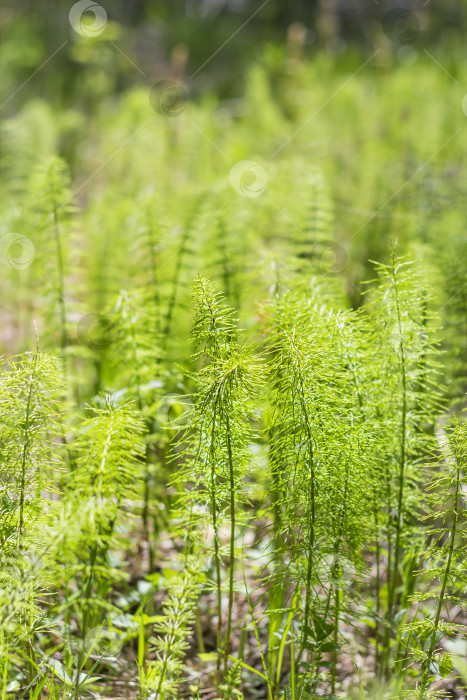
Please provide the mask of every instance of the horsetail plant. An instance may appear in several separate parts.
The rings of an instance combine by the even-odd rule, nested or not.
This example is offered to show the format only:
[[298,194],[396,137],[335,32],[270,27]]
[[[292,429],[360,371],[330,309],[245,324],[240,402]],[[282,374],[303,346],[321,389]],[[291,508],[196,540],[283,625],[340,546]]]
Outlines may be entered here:
[[[245,95],[223,79],[222,61],[202,67],[204,46],[174,46],[170,60],[153,60],[144,47],[168,24],[153,2],[127,4],[136,23],[146,7],[151,26],[128,44],[117,10],[105,22],[103,9],[90,2],[79,26],[73,21],[86,3],[70,3],[71,41],[47,60],[49,39],[30,41],[31,16],[18,17],[16,2],[0,14],[0,29],[6,26],[6,78],[0,124],[0,227],[1,347],[7,358],[0,366],[0,700],[87,700],[91,698],[297,700],[461,697],[466,654],[465,419],[448,417],[466,406],[467,313],[465,212],[462,171],[463,109],[441,70],[423,50],[409,69],[397,11],[387,13],[373,38],[381,49],[365,64],[333,41],[342,3],[317,3],[317,31],[331,50],[308,62],[309,29],[294,21],[284,46],[269,42],[247,73]],[[234,22],[225,8],[249,3],[188,2],[187,12],[196,24]],[[63,33],[69,14],[59,1],[47,25]],[[53,75],[62,57],[70,82],[55,95]],[[33,319],[50,354],[24,351],[34,339]],[[156,77],[164,65],[170,73],[149,92],[141,76]],[[388,244],[395,228],[400,242],[396,253]],[[437,312],[441,313],[443,338],[438,339]],[[214,79],[221,92],[206,95]],[[189,297],[197,273],[194,308]],[[46,81],[45,93],[28,99]],[[460,81],[462,62],[452,72]]]
[[2,418],[0,433],[0,452],[1,456],[0,481],[2,508],[2,554],[20,546],[27,527],[34,519],[34,514],[41,499],[41,492],[55,475],[54,470],[58,465],[57,457],[50,458],[48,437],[55,429],[58,433],[57,418],[57,405],[60,371],[54,358],[36,350],[5,362],[1,378],[0,411]]
[[[194,399],[194,415],[188,431],[189,447],[189,464],[186,470],[186,477],[192,485],[189,497],[190,506],[196,504],[209,508],[209,519],[212,526],[217,603],[217,674],[219,678],[222,651],[224,656],[224,678],[227,672],[231,641],[235,577],[235,545],[241,513],[241,506],[245,501],[244,480],[251,457],[248,450],[251,437],[252,399],[257,388],[260,370],[249,346],[240,342],[233,311],[224,303],[222,295],[214,284],[199,276],[194,287],[195,313],[192,336],[197,349],[196,357],[204,362],[193,377],[197,387]],[[222,586],[221,573],[223,558],[222,528],[226,519],[230,522],[228,549],[228,608],[224,639],[222,643]]]
[[59,451],[52,453],[51,443],[58,433],[58,391],[60,370],[56,359],[36,349],[3,363],[0,385],[0,413],[1,417],[0,438],[0,582],[1,586],[0,643],[0,664],[2,672],[8,676],[8,665],[13,666],[13,661],[21,668],[22,645],[24,645],[30,683],[36,677],[34,648],[36,627],[41,618],[39,599],[46,578],[40,565],[41,549],[36,534],[44,514],[46,503],[45,496],[60,467]]
[[[51,292],[53,308],[58,310],[59,346],[65,374],[67,373],[67,353],[69,342],[69,337],[67,311],[67,291],[65,287],[66,281],[68,255],[67,246],[65,240],[69,238],[68,232],[70,215],[74,210],[71,200],[70,179],[67,164],[57,156],[52,156],[33,174],[31,188],[31,192],[35,208],[39,217],[38,223],[41,233],[41,251],[44,262],[42,268],[44,272],[51,280]],[[52,252],[48,240],[48,234],[52,234],[54,243]],[[53,320],[48,323],[48,327],[57,327]],[[50,260],[54,261],[54,265],[50,267]]]
[[86,660],[87,635],[90,628],[101,622],[99,611],[101,606],[93,604],[95,586],[97,586],[98,599],[105,596],[109,569],[107,562],[108,552],[114,537],[117,522],[127,511],[130,502],[137,499],[141,480],[138,467],[140,458],[143,453],[143,439],[144,426],[138,414],[130,404],[116,405],[112,398],[108,396],[103,399],[103,406],[93,408],[91,415],[80,427],[80,434],[74,444],[77,455],[77,467],[72,475],[67,496],[80,514],[81,537],[75,543],[76,551],[83,564],[82,572],[80,645],[75,676],[76,692],[80,682],[82,669]]
[[[276,481],[280,478],[280,546],[293,554],[288,576],[291,584],[304,594],[300,624],[301,634],[297,663],[301,662],[305,651],[314,670],[305,674],[315,691],[322,654],[339,649],[339,631],[342,564],[348,556],[353,559],[369,526],[366,516],[368,507],[367,494],[372,483],[368,467],[374,436],[352,420],[352,405],[349,401],[351,381],[345,370],[346,364],[340,360],[331,330],[335,321],[331,310],[319,306],[306,296],[290,294],[284,300],[278,296],[270,311],[269,327],[270,331],[271,403],[274,440],[271,444],[271,465],[280,464],[280,471],[275,468],[271,478]],[[335,686],[335,663],[331,683]],[[352,565],[358,566],[358,557]]]
[[[117,361],[124,366],[123,375],[126,386],[120,391],[135,400],[139,412],[146,425],[146,438],[149,438],[157,405],[157,393],[162,384],[161,379],[154,375],[154,370],[160,367],[161,352],[159,348],[161,339],[158,333],[159,321],[159,309],[153,305],[153,289],[149,287],[142,290],[136,290],[130,293],[124,290],[120,293],[113,316],[115,340],[113,346]],[[149,525],[151,514],[151,494],[154,468],[153,461],[153,452],[150,442],[146,439],[146,446],[144,460],[144,489],[142,515],[143,529],[149,552],[149,569],[153,570],[153,543]]]
[[193,562],[187,564],[183,571],[174,573],[167,582],[167,597],[163,604],[162,614],[154,626],[153,630],[155,634],[151,639],[151,645],[156,658],[140,670],[140,685],[143,698],[151,698],[155,700],[166,700],[177,697],[178,688],[182,680],[183,666],[183,661],[190,644],[191,629],[195,620],[195,607],[200,593],[199,572],[199,563]]
[[[402,556],[405,546],[415,552],[418,546],[416,538],[409,538],[411,520],[423,510],[419,467],[420,461],[430,448],[434,434],[434,425],[441,409],[438,381],[439,366],[436,359],[438,329],[436,319],[427,309],[427,299],[422,276],[407,259],[398,259],[393,248],[390,265],[377,265],[378,285],[374,292],[370,314],[374,328],[378,328],[384,342],[380,349],[380,412],[390,433],[386,462],[389,468],[387,479],[387,541],[388,553],[387,612],[384,645],[388,647],[391,634],[391,622],[398,599],[399,582],[409,571],[402,569]],[[390,668],[388,655],[386,655],[386,668],[382,670],[388,675]],[[394,522],[390,519],[394,508]]]
[[[443,611],[450,604],[465,608],[462,592],[466,580],[465,571],[465,561],[467,554],[464,507],[464,482],[467,465],[467,424],[455,415],[445,428],[433,460],[433,475],[428,486],[429,498],[429,512],[424,516],[434,524],[427,532],[431,544],[423,556],[423,567],[419,573],[424,581],[431,584],[435,580],[439,580],[439,591],[430,586],[429,591],[417,593],[412,599],[418,604],[416,618],[407,626],[413,639],[411,651],[414,659],[420,663],[421,673],[418,694],[419,700],[428,697],[430,685],[436,677],[447,675],[451,671],[452,661],[450,655],[445,653],[441,644],[442,638],[463,637],[467,636],[467,627],[450,619],[448,610],[446,620],[443,616]],[[435,601],[434,609],[424,609],[424,603],[431,600]],[[443,523],[438,526],[437,521]]]
[[193,247],[196,243],[195,238],[198,229],[201,225],[200,219],[203,214],[204,202],[206,198],[203,194],[193,199],[188,208],[184,222],[183,228],[180,233],[180,242],[175,252],[175,262],[170,283],[170,290],[166,302],[166,306],[164,318],[162,324],[162,349],[166,352],[172,333],[175,312],[180,304],[180,296],[187,284],[186,277],[186,271],[189,258],[193,255]]

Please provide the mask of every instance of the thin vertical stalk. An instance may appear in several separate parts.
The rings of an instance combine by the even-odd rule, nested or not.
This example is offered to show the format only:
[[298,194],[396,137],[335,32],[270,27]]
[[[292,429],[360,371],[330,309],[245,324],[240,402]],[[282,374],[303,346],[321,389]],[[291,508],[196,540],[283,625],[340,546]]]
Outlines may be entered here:
[[307,438],[307,442],[310,474],[309,501],[308,526],[309,535],[308,542],[308,555],[306,579],[306,587],[304,617],[304,634],[299,653],[299,660],[305,648],[308,638],[308,632],[307,632],[311,601],[311,582],[313,566],[314,549],[315,541],[315,486],[314,459],[313,438],[311,432],[309,419],[304,392],[303,379],[301,369],[298,367],[298,378],[300,390],[300,400],[302,407],[304,421]]
[[60,344],[65,377],[66,377],[67,362],[66,353],[68,342],[66,324],[66,311],[64,295],[64,272],[63,253],[62,249],[60,228],[57,208],[54,204],[53,213],[56,253],[58,278],[58,297],[60,312],[61,329],[60,334]]
[[381,577],[380,569],[381,565],[380,560],[381,554],[381,550],[379,534],[378,513],[376,507],[376,500],[375,498],[374,507],[374,515],[376,539],[376,569],[375,592],[375,610],[376,614],[375,619],[375,631],[374,635],[375,643],[375,674],[377,674],[379,654],[378,648],[379,642],[379,620],[381,607],[380,594],[380,575]]
[[215,455],[215,428],[216,424],[215,417],[215,407],[214,405],[213,412],[211,435],[211,461],[210,484],[211,515],[213,524],[214,544],[214,553],[216,573],[216,586],[217,608],[218,619],[216,635],[216,650],[217,654],[216,665],[216,679],[218,684],[220,681],[220,651],[222,644],[222,605],[221,582],[221,567],[217,518],[216,485],[216,481],[215,468],[216,464]]
[[[407,410],[407,384],[405,350],[403,338],[401,312],[397,278],[395,266],[394,251],[392,254],[392,276],[394,287],[397,320],[399,337],[399,348],[402,390],[401,402],[400,449],[397,500],[396,531],[393,566],[392,573],[388,567],[388,624],[386,629],[385,642],[386,647],[389,643],[390,631],[389,622],[392,618],[393,611],[395,600],[395,591],[397,584],[397,578],[400,555],[402,526],[402,518],[404,491],[404,486],[406,463],[406,441],[407,437],[406,432]],[[389,670],[389,662],[386,669]]]
[[399,346],[400,350],[401,378],[402,382],[401,421],[401,436],[400,459],[399,478],[397,508],[396,535],[394,554],[394,562],[393,579],[391,589],[391,603],[389,607],[389,613],[392,614],[392,606],[394,598],[400,552],[400,544],[402,525],[402,516],[406,459],[406,431],[407,409],[407,389],[406,366],[404,345],[402,335],[402,327],[400,305],[396,278],[394,279],[395,287],[397,315],[400,340]]
[[[276,633],[282,619],[282,612],[276,613],[274,609],[282,610],[284,606],[285,588],[284,583],[284,570],[282,524],[282,504],[284,495],[282,487],[280,453],[280,436],[281,428],[274,422],[268,430],[269,454],[269,460],[271,479],[271,494],[273,518],[273,556],[276,579],[272,582],[269,599],[269,606],[271,610],[269,621],[268,659],[271,678],[274,678],[277,655],[273,652],[276,644]],[[276,275],[275,294],[278,313],[281,309],[281,300],[279,270],[276,265]],[[278,361],[277,368],[277,377],[273,383],[280,387],[283,380],[282,364]],[[274,329],[277,334],[280,330],[278,322]],[[274,358],[278,355],[277,350],[273,350]],[[276,678],[276,686],[279,682],[279,678]]]
[[[323,618],[326,620],[330,608],[333,589],[333,582],[336,581],[334,589],[335,602],[334,613],[333,637],[335,645],[337,646],[338,640],[340,612],[340,589],[338,581],[340,570],[339,558],[340,554],[340,545],[343,533],[346,512],[344,507],[339,523],[337,534],[335,538],[334,552],[333,553],[334,559],[330,573],[330,583],[329,590],[327,595]],[[319,668],[323,653],[319,651],[316,658],[314,671],[315,675],[312,688],[313,692],[315,692],[319,677]],[[345,474],[345,484],[343,496],[343,504],[347,503],[349,480],[349,462],[347,460]],[[331,675],[332,693],[334,693],[336,678],[337,656],[337,649],[334,655]]]
[[[391,633],[390,624],[393,614],[401,545],[402,523],[402,514],[404,499],[404,486],[406,463],[407,417],[407,373],[404,340],[402,330],[402,321],[398,282],[394,252],[392,251],[392,267],[391,272],[394,289],[398,335],[399,333],[399,362],[400,366],[402,391],[401,400],[400,443],[399,469],[398,478],[396,516],[396,528],[394,550],[394,559],[392,563],[388,561],[388,603],[384,646],[388,647]],[[390,517],[391,504],[388,499],[388,552],[392,551],[389,538],[391,528]],[[385,668],[386,676],[390,668],[389,654],[387,654]]]
[[26,467],[27,457],[30,445],[30,428],[31,408],[33,389],[38,357],[38,350],[34,354],[34,358],[32,370],[30,375],[26,408],[24,441],[21,460],[21,480],[20,493],[19,516],[19,538],[21,543],[24,526],[24,508],[26,481]]
[[75,691],[78,695],[79,687],[79,679],[86,655],[86,638],[88,629],[89,617],[89,609],[91,597],[94,575],[94,571],[97,558],[97,543],[94,543],[93,548],[91,553],[89,574],[87,579],[86,586],[84,593],[84,606],[83,621],[81,631],[82,639],[78,658],[75,681]]
[[228,609],[227,628],[224,653],[224,674],[227,674],[228,657],[230,652],[230,642],[232,622],[233,597],[234,589],[235,544],[235,531],[236,527],[235,504],[235,482],[233,456],[232,451],[229,415],[228,409],[225,414],[227,438],[227,446],[229,469],[230,510],[230,551],[229,574],[229,588]]
[[[149,570],[153,571],[153,555],[151,537],[149,527],[150,505],[150,481],[149,458],[149,446],[147,442],[145,448],[144,471],[144,488],[142,517],[143,529],[143,534],[148,546]],[[138,410],[143,417],[143,409],[144,405],[141,392],[141,376],[139,370],[140,365],[138,357],[138,347],[134,319],[129,301],[128,301],[129,311],[129,324],[131,344],[133,359],[133,366],[135,373],[136,394]]]
[[[340,614],[340,589],[339,585],[336,585],[335,590],[335,604],[334,627],[334,632],[333,637],[334,645],[337,647],[338,643],[339,624]],[[337,677],[337,664],[338,652],[336,648],[333,654],[333,658],[331,672],[331,694],[334,696]],[[339,566],[337,566],[337,575],[339,575]]]
[[[392,550],[392,538],[391,507],[392,491],[391,487],[390,476],[386,468],[386,495],[386,504],[387,514],[386,521],[387,525],[386,529],[387,537],[387,579],[388,597],[391,584],[392,568],[393,555]],[[390,633],[390,626],[389,605],[384,620],[384,628],[383,647],[387,649],[389,645]],[[383,677],[389,664],[389,653],[386,654],[382,653],[380,660],[380,676]]]
[[[151,264],[152,273],[152,277],[151,281],[153,289],[153,298],[156,316],[156,334],[159,339],[160,335],[160,297],[158,287],[158,274],[157,267],[156,246],[153,235],[153,228],[149,220],[148,225],[149,244]],[[159,363],[160,359],[158,356],[157,360]]]
[[268,700],[273,700],[273,690],[271,681],[268,672],[266,661],[264,655],[260,637],[256,621],[254,615],[254,611],[250,596],[249,594],[244,569],[243,574],[246,598],[252,622],[253,629],[264,673],[264,677],[266,682],[268,694]]
[[230,281],[231,274],[229,267],[230,263],[226,245],[226,232],[223,219],[219,217],[218,222],[218,235],[220,250],[222,265],[222,275],[225,294],[230,303],[232,302],[231,297],[232,293]]
[[[413,634],[413,630],[410,630],[407,638],[407,642],[404,654],[401,659],[397,659],[396,663],[399,663],[399,670],[397,674],[394,686],[395,693],[400,694],[405,674],[405,667],[404,665],[407,660],[409,653],[412,638]],[[418,607],[412,622],[415,623],[418,617],[419,610]]]
[[335,548],[334,577],[336,581],[335,592],[334,638],[334,642],[336,649],[333,655],[333,659],[331,675],[331,693],[334,694],[337,674],[337,662],[338,654],[337,649],[339,632],[340,610],[340,605],[341,593],[339,583],[340,569],[339,556],[340,545],[344,531],[346,516],[346,506],[348,497],[349,485],[350,456],[346,462],[345,477],[345,484],[343,496],[343,503],[344,505],[339,524],[339,528]]
[[[168,638],[168,642],[167,647],[164,651],[164,656],[163,665],[160,673],[158,685],[154,695],[155,699],[161,698],[160,697],[162,686],[167,676],[168,665],[171,655],[172,649],[176,640],[176,631],[181,622],[181,617],[182,613],[179,611],[183,610],[183,605],[188,598],[188,584],[186,580],[180,598],[180,609],[171,621],[171,633]],[[165,698],[165,694],[161,697]]]
[[419,700],[423,700],[429,677],[429,671],[436,645],[436,640],[440,618],[446,590],[451,568],[457,530],[459,497],[460,487],[460,473],[461,467],[459,463],[456,472],[456,482],[453,511],[454,515],[450,534],[451,538],[446,566],[443,577],[441,589],[439,596],[430,644],[426,660],[424,664],[419,694]]
[[[217,518],[216,485],[216,480],[215,469],[216,465],[215,452],[215,436],[217,403],[219,399],[219,394],[217,391],[212,413],[211,442],[210,441],[211,457],[210,489],[211,493],[211,510],[213,523],[214,539],[214,549],[216,573],[216,588],[217,602],[218,622],[216,634],[217,645],[216,672],[216,679],[218,685],[220,681],[220,669],[221,661],[220,652],[222,645],[222,604],[221,581],[221,562],[220,557]],[[210,303],[208,303],[208,307],[214,328],[216,323],[214,311]],[[222,357],[222,352],[217,338],[214,338],[214,344],[220,357]]]
[[[98,545],[96,540],[93,545],[90,558],[90,569],[84,594],[84,601],[85,605],[83,617],[83,623],[81,632],[82,636],[82,642],[78,658],[78,664],[76,676],[76,691],[78,691],[79,677],[85,657],[85,648],[87,631],[89,619],[89,609],[93,583],[94,581],[94,572],[96,564],[98,552]],[[106,467],[108,454],[114,431],[114,419],[112,415],[107,433],[105,442],[99,466],[99,475],[96,486],[96,493],[102,492],[102,480]]]
[[166,350],[172,327],[172,322],[173,314],[177,298],[179,283],[180,285],[180,277],[183,265],[183,259],[190,235],[190,231],[188,228],[183,235],[181,244],[177,256],[174,274],[173,278],[171,295],[168,303],[165,320],[162,342],[162,350]]

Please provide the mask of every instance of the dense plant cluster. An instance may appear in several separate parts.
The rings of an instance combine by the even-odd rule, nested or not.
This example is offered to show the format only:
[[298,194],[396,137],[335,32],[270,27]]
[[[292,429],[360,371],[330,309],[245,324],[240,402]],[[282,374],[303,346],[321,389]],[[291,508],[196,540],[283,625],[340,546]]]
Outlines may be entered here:
[[[462,178],[452,194],[451,169],[455,167],[464,114],[435,66],[424,64],[418,79],[405,66],[386,74],[385,58],[374,59],[381,86],[366,77],[336,74],[323,53],[319,67],[289,60],[279,66],[269,51],[252,69],[242,104],[189,103],[170,114],[155,113],[143,88],[102,103],[87,124],[79,110],[54,113],[39,100],[2,123],[3,168],[1,174],[2,345],[6,353],[0,378],[0,679],[2,700],[111,697],[162,700],[177,698],[405,698],[460,697],[467,678],[465,659],[465,479],[467,444],[465,415],[467,303]],[[395,117],[393,103],[405,113]]]

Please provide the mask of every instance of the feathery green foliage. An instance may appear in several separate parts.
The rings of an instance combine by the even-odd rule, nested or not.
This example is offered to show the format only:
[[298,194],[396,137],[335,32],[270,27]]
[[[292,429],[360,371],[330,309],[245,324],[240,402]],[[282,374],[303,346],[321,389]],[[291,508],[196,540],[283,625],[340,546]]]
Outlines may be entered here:
[[[200,699],[423,698],[466,695],[456,671],[465,672],[465,555],[464,528],[466,303],[465,284],[464,179],[460,156],[465,138],[462,97],[426,51],[409,67],[410,47],[381,45],[365,65],[345,51],[338,62],[329,48],[315,62],[302,59],[302,27],[292,26],[286,47],[269,45],[245,75],[246,91],[238,101],[192,93],[168,116],[143,84],[107,100],[118,43],[119,28],[109,14],[105,35],[71,40],[63,48],[80,69],[87,100],[64,111],[37,100],[2,120],[0,247],[2,309],[0,402],[0,700],[85,700],[89,698]],[[185,58],[176,47],[172,75],[180,77]],[[49,353],[26,352],[37,333]]]

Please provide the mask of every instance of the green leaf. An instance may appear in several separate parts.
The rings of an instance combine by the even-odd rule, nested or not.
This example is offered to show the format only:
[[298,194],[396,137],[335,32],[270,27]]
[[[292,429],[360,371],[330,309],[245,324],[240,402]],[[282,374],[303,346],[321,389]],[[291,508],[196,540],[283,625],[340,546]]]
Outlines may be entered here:
[[41,698],[41,692],[44,686],[47,679],[47,675],[44,675],[40,682],[35,687],[34,691],[31,695],[31,700],[37,700]]
[[440,675],[444,678],[450,674],[453,665],[451,657],[449,654],[440,654],[437,660],[438,662]]
[[155,587],[157,587],[161,578],[161,574],[158,572],[154,572],[156,573],[149,574],[144,577]]
[[144,613],[142,614],[135,614],[133,619],[139,624],[147,625],[152,624],[164,620],[164,615],[157,615],[149,616]]
[[56,659],[52,659],[47,663],[51,669],[60,680],[67,684],[71,686],[72,685],[72,681],[66,670],[60,661]]
[[332,633],[334,629],[334,625],[322,619],[318,616],[315,616],[313,620],[314,630],[315,628],[314,638],[318,641],[322,641]]
[[265,680],[267,681],[267,676],[256,669],[250,666],[241,660],[234,657],[235,656],[229,655],[229,658],[235,662],[240,664],[242,667],[259,676]]

